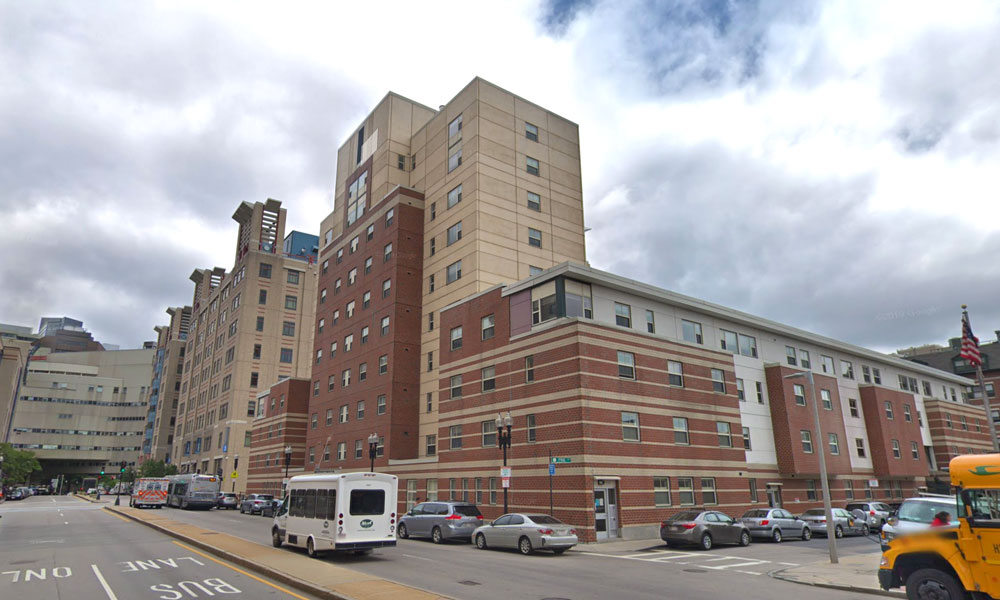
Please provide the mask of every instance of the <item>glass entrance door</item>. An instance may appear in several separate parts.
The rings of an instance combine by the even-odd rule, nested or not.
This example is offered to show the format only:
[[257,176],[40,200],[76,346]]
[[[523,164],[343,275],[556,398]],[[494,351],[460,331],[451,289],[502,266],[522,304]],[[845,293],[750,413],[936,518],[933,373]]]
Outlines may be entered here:
[[598,540],[608,539],[607,501],[606,490],[602,488],[594,490],[595,526],[596,536]]

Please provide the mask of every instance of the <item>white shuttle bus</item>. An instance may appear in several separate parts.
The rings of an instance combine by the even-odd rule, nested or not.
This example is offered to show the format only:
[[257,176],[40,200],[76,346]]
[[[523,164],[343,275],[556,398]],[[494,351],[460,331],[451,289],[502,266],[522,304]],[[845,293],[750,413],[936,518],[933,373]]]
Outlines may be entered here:
[[398,481],[396,476],[382,473],[356,472],[355,473],[300,475],[291,478],[282,505],[274,519],[272,529],[272,544],[276,547],[286,544],[307,549],[308,555],[315,558],[327,551],[353,551],[359,553],[369,553],[375,548],[396,546],[396,516]]

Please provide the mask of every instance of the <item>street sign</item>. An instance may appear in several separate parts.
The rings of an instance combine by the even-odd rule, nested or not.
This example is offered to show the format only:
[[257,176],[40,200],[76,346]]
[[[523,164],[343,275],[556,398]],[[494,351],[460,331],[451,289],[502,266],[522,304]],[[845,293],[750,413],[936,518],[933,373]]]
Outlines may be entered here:
[[233,471],[231,474],[231,478],[233,479],[237,479],[238,477],[238,473],[237,471]]
[[868,482],[870,486],[870,487],[875,488],[879,487],[879,481],[876,479],[870,479]]
[[555,464],[549,464],[549,475],[554,475],[555,473]]
[[571,463],[571,458],[567,457],[552,457],[552,462],[555,463]]
[[503,488],[509,488],[510,486],[511,471],[511,467],[501,467],[501,471],[502,485]]

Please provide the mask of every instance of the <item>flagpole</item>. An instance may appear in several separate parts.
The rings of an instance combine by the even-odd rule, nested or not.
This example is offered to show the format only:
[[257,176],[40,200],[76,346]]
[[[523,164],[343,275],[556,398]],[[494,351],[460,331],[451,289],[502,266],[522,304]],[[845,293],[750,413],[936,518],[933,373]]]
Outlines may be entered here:
[[[1000,453],[1000,442],[998,442],[997,432],[994,422],[989,398],[986,392],[984,377],[980,363],[976,363],[976,373],[980,392],[983,399],[983,405],[986,415],[987,423],[991,436],[994,453]],[[967,305],[962,304],[963,314],[963,319],[965,323],[969,323]]]

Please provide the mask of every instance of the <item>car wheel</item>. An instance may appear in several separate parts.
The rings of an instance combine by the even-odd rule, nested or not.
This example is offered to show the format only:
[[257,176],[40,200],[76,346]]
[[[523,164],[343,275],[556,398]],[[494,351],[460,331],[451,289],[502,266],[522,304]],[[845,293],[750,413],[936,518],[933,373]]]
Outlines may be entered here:
[[863,524],[862,529],[862,535],[866,537],[870,535],[870,530],[867,524]]
[[398,529],[398,537],[401,539],[406,539],[409,537],[407,528],[404,523],[400,523]]
[[185,499],[181,504],[181,509],[188,509],[188,503]]
[[487,547],[487,543],[484,534],[480,533],[481,534],[477,534],[475,541],[476,547],[481,550],[486,549]]
[[961,600],[967,597],[965,592],[955,579],[951,575],[936,569],[929,568],[917,570],[907,578],[905,585],[908,598],[912,598],[932,600]]
[[245,514],[245,510],[244,506],[241,505],[240,508],[240,514]]
[[836,525],[835,530],[835,537],[838,538],[842,538],[843,536],[843,527],[840,525]]
[[811,539],[812,535],[811,531],[808,527],[804,527],[802,531],[802,538],[804,541],[808,541]]
[[772,532],[772,541],[775,543],[780,543],[782,540],[782,535],[780,529],[774,529]]
[[559,548],[557,549],[553,549],[554,554],[559,555],[563,554],[567,549],[565,548]]
[[282,545],[283,541],[280,535],[278,528],[274,527],[272,531],[272,546],[279,549]]
[[705,532],[701,539],[701,548],[706,551],[711,549],[713,545],[713,541],[711,535]]
[[533,552],[533,548],[532,544],[530,540],[527,536],[522,536],[518,543],[518,549],[522,555],[529,555]]
[[441,529],[439,527],[435,526],[432,531],[431,539],[433,543],[437,544],[441,544],[443,540]]
[[307,553],[309,557],[314,558],[319,558],[320,556],[319,552],[315,551],[314,542],[312,538],[309,538],[307,542]]
[[[750,545],[751,541],[750,533],[744,530],[741,534],[740,539],[740,546],[746,547]],[[779,535],[780,537],[780,532]]]

